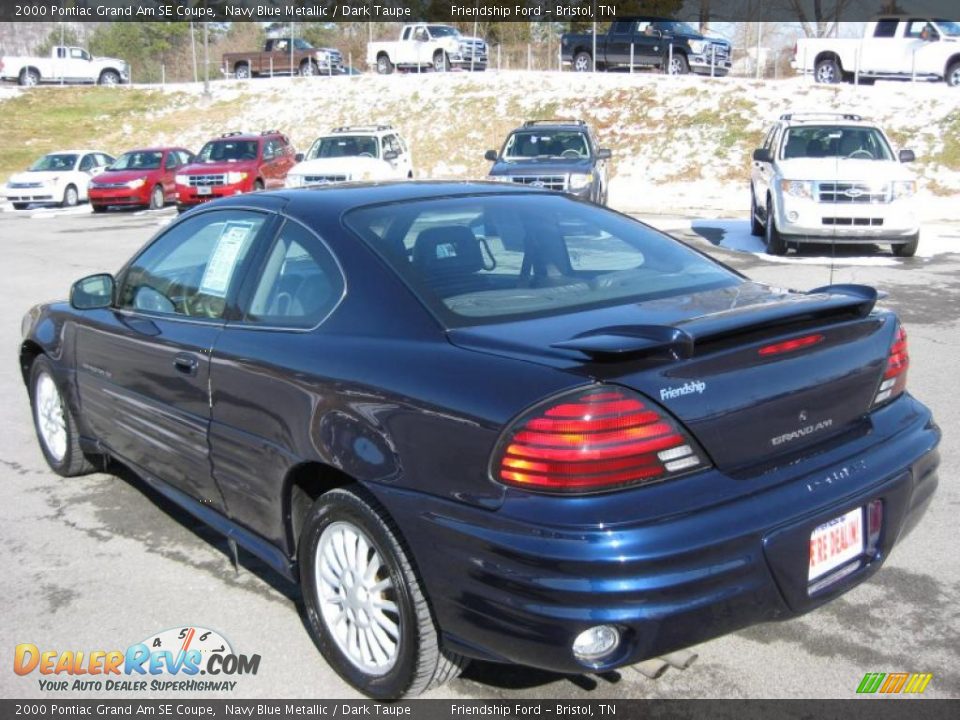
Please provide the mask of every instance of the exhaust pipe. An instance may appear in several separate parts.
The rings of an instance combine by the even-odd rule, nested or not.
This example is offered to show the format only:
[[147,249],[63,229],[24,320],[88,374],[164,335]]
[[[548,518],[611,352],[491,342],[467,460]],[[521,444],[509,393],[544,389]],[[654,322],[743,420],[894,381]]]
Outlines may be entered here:
[[651,679],[656,679],[663,675],[669,667],[668,663],[664,660],[660,658],[652,658],[632,665],[631,668],[637,672]]
[[688,650],[682,650],[667,654],[659,658],[674,668],[681,670],[685,670],[691,666],[698,658],[697,654]]

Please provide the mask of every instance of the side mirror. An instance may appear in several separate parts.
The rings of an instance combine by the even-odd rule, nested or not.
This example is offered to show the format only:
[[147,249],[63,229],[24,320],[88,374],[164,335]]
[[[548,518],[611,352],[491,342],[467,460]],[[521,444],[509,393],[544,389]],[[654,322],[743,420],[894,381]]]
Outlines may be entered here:
[[385,152],[383,156],[385,161],[391,161],[396,160],[399,156],[398,152],[390,150]]
[[753,155],[753,160],[757,162],[767,163],[771,163],[773,159],[769,149],[765,148],[759,148],[754,150]]
[[906,163],[913,162],[917,159],[914,151],[910,149],[901,149],[899,152],[899,159],[901,163]]
[[606,160],[612,158],[612,153],[610,149],[599,149],[597,153],[597,159],[602,160]]
[[298,163],[303,161],[305,156],[303,152],[299,152],[295,154],[295,159]]
[[484,155],[485,160],[492,162],[496,162],[498,159],[498,154],[496,150],[487,150]]
[[71,288],[69,300],[71,307],[80,310],[85,310],[110,307],[113,301],[115,282],[112,274],[102,273],[85,277],[74,283]]

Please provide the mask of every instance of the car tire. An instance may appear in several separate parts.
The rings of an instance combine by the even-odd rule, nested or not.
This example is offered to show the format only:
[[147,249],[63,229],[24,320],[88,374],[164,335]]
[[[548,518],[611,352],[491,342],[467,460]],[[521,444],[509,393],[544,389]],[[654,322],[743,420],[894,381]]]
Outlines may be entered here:
[[108,206],[105,205],[91,204],[92,212],[98,214],[105,213]]
[[955,87],[960,86],[960,62],[955,62],[948,67],[944,80],[948,86]]
[[258,179],[254,182],[253,187],[253,192],[259,192],[264,190],[264,182]]
[[822,84],[838,84],[842,79],[842,71],[840,66],[834,58],[826,58],[816,63],[814,70],[814,77],[816,82]]
[[16,203],[12,203],[12,205],[15,210],[23,210],[27,208],[29,204],[30,203],[24,203],[14,202]]
[[98,85],[119,85],[121,80],[119,73],[114,70],[104,70],[100,75],[98,81]]
[[765,232],[763,224],[757,219],[758,209],[756,203],[755,192],[751,189],[750,229],[751,235],[755,237],[763,237]]
[[768,201],[764,230],[764,239],[767,253],[771,255],[781,256],[787,253],[787,246],[786,241],[777,228],[775,216],[772,206]]
[[76,422],[69,407],[63,400],[61,392],[54,377],[53,366],[45,355],[39,355],[34,361],[30,370],[30,396],[34,426],[42,452],[47,463],[52,470],[63,477],[70,477],[85,474],[94,470],[94,466],[82,451]]
[[900,257],[912,257],[916,254],[919,244],[919,232],[911,236],[909,241],[905,243],[892,245],[892,251],[895,256]]
[[310,77],[319,75],[319,67],[314,61],[306,60],[301,63],[299,70],[299,74],[304,77]]
[[672,58],[668,60],[667,70],[667,74],[676,76],[677,75],[687,75],[690,71],[687,59],[683,54],[675,53]]
[[74,185],[70,184],[65,189],[63,199],[61,203],[61,207],[73,207],[77,205],[79,201],[79,195],[77,189]]
[[236,65],[234,69],[234,75],[236,79],[242,80],[249,79],[251,76],[250,66],[245,63],[241,63]]
[[22,86],[31,87],[39,85],[41,76],[37,70],[33,68],[24,68],[20,73],[18,77],[18,84]]
[[163,187],[159,184],[155,185],[150,194],[149,209],[154,210],[163,209],[165,202]]
[[573,61],[572,67],[575,72],[589,72],[593,70],[593,59],[591,54],[585,51],[581,51],[576,54]]
[[311,505],[303,521],[298,550],[301,586],[308,624],[323,655],[340,677],[374,699],[393,699],[418,695],[459,675],[467,660],[442,650],[438,630],[412,560],[393,521],[362,488],[338,488],[325,493]]
[[382,54],[377,57],[376,69],[378,74],[383,75],[388,75],[394,72],[395,67],[386,54]]
[[449,72],[451,68],[449,58],[446,52],[439,50],[433,54],[433,70],[436,72]]

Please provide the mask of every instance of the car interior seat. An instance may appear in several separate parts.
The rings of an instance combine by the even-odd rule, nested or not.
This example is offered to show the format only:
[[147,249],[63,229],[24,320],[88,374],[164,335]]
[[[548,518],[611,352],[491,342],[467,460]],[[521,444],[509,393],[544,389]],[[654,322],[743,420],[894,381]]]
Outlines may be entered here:
[[412,263],[426,282],[443,297],[455,295],[478,290],[483,288],[483,281],[476,274],[485,267],[481,244],[468,227],[460,225],[427,228],[420,232],[413,247]]

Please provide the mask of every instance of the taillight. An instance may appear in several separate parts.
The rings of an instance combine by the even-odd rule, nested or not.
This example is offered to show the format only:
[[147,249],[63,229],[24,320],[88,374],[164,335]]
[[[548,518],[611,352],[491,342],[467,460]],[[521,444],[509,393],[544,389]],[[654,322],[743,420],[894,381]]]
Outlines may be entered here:
[[906,333],[902,326],[898,324],[896,334],[888,352],[885,371],[874,405],[878,405],[895,398],[904,392],[906,386],[909,358]]
[[505,484],[534,490],[561,493],[585,493],[663,480],[707,467],[709,463],[697,445],[665,412],[629,390],[601,386],[567,395],[536,408],[520,418],[507,432],[498,447],[492,466],[494,477]]

